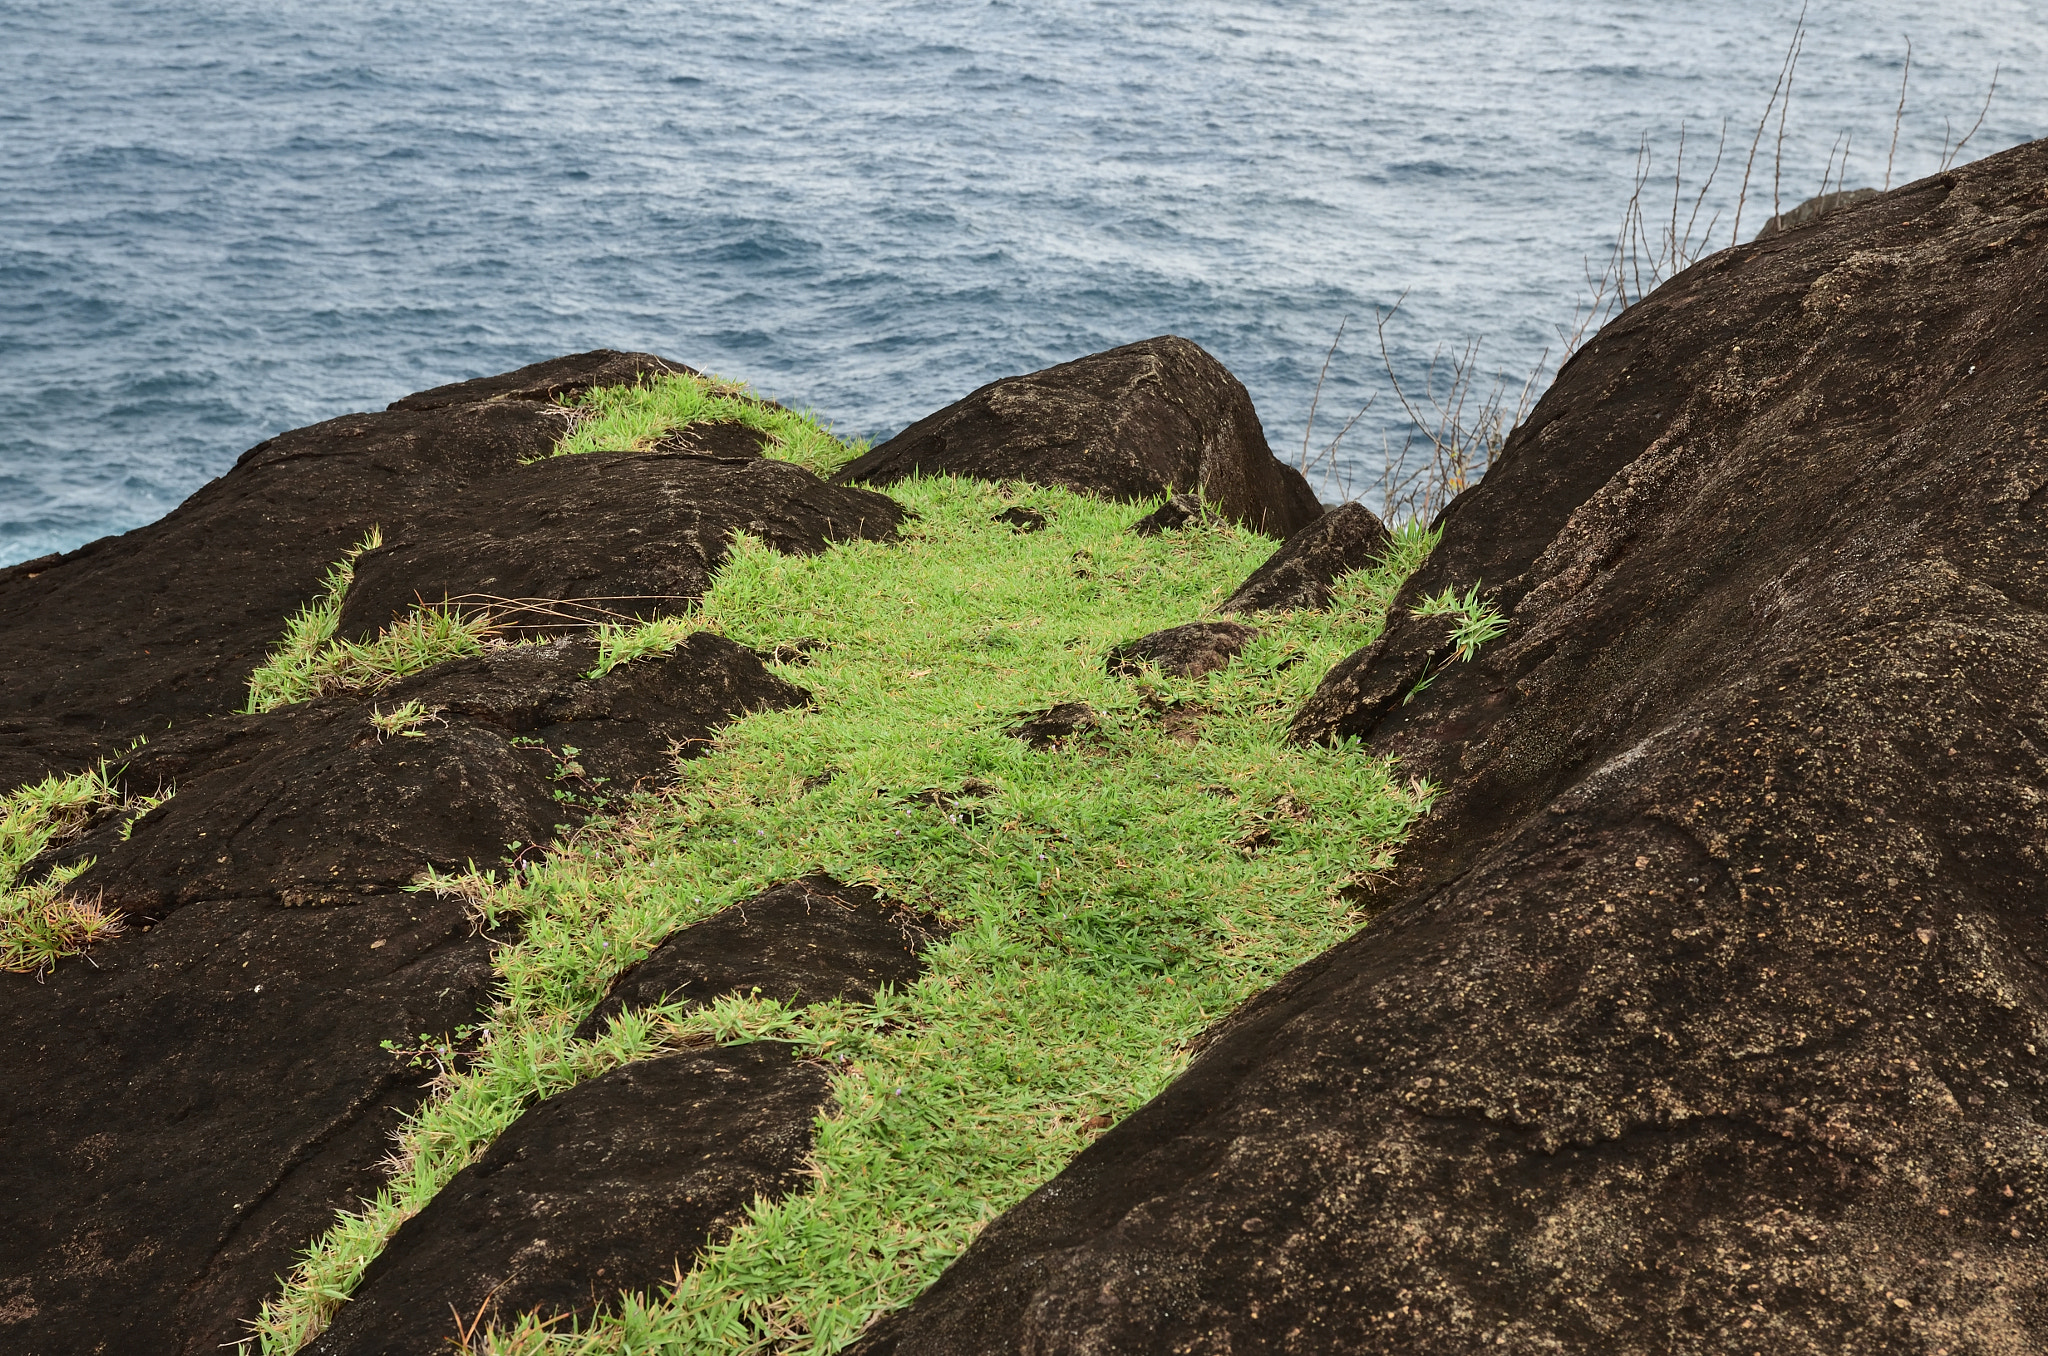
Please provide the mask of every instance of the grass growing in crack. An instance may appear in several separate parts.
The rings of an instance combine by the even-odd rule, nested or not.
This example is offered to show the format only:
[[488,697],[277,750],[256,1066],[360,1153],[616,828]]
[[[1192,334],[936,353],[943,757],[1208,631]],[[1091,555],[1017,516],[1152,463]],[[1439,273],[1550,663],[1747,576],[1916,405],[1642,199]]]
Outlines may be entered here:
[[287,621],[285,639],[252,674],[244,713],[257,713],[309,699],[323,692],[321,659],[333,638],[345,594],[353,580],[355,562],[363,553],[382,546],[381,530],[373,526],[364,537],[327,571],[320,594]]
[[1428,597],[1410,611],[1416,618],[1447,617],[1455,620],[1447,638],[1452,651],[1424,673],[1403,699],[1404,706],[1427,688],[1450,664],[1470,660],[1483,645],[1499,637],[1507,629],[1508,621],[1489,600],[1482,600],[1476,582],[1461,597],[1454,587],[1447,586],[1440,594]]
[[124,799],[102,764],[71,776],[53,776],[0,797],[0,971],[42,972],[64,957],[76,954],[124,930],[118,915],[91,901],[66,894],[65,887],[92,863],[89,859],[51,873],[30,885],[19,884],[22,871],[40,854],[79,835],[99,812],[118,805],[128,813],[122,831],[124,838],[136,819],[170,798],[169,790],[153,797]]
[[746,385],[706,375],[671,374],[628,387],[604,388],[587,393],[569,406],[578,419],[569,436],[559,444],[556,455],[598,451],[647,450],[664,434],[695,423],[732,421],[768,435],[766,455],[795,463],[826,477],[867,449],[864,440],[840,440],[811,413],[791,410],[759,399]]
[[[1149,538],[1124,530],[1150,507],[928,479],[890,489],[919,515],[899,544],[846,543],[815,557],[786,557],[740,538],[699,615],[615,635],[612,660],[667,647],[706,624],[763,651],[801,638],[825,642],[809,666],[784,670],[817,698],[811,709],[758,714],[727,729],[710,755],[683,763],[673,791],[643,798],[510,881],[476,875],[431,881],[491,922],[519,916],[520,938],[497,953],[502,994],[471,1068],[449,1075],[405,1134],[390,1187],[316,1243],[258,1328],[264,1352],[290,1352],[317,1332],[388,1236],[531,1102],[624,1061],[697,1040],[785,1039],[832,1069],[837,1107],[818,1124],[812,1190],[754,1211],[670,1288],[626,1298],[581,1334],[531,1319],[471,1337],[475,1350],[577,1352],[833,1351],[928,1284],[989,1220],[1047,1179],[1104,1129],[1155,1094],[1185,1065],[1185,1042],[1238,1003],[1360,924],[1346,887],[1381,870],[1430,792],[1354,746],[1297,748],[1282,743],[1287,719],[1330,666],[1377,635],[1394,592],[1431,543],[1419,529],[1401,534],[1383,566],[1345,581],[1333,610],[1262,615],[1259,636],[1231,668],[1197,681],[1109,678],[1101,661],[1108,646],[1204,614],[1271,553],[1273,542],[1220,522]],[[593,1044],[568,1039],[615,974],[670,932],[777,883],[820,869],[944,912],[958,930],[930,955],[926,978],[867,1007],[726,1002],[703,1014],[668,1010],[624,1018]],[[1037,753],[1004,733],[1023,713],[1079,699],[1103,716],[1091,738]],[[1048,529],[1020,536],[990,519],[1017,501],[1048,513]]]

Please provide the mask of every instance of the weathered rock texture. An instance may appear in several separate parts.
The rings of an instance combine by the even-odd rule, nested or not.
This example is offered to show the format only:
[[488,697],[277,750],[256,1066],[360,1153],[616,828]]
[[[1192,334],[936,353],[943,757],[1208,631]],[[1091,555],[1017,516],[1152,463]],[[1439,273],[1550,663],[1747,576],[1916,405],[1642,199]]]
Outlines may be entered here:
[[421,513],[401,532],[386,531],[383,546],[360,557],[339,618],[338,634],[350,639],[373,636],[418,604],[454,603],[456,611],[489,611],[514,634],[545,634],[584,629],[593,621],[680,614],[705,595],[736,531],[746,531],[782,553],[815,554],[834,541],[893,538],[903,515],[897,503],[878,493],[829,485],[795,464],[759,457],[716,457],[687,452],[616,452],[554,457],[507,471],[437,510]]
[[1196,344],[1166,335],[1032,373],[998,381],[915,423],[843,469],[836,482],[884,485],[918,474],[947,474],[1050,485],[1125,500],[1196,490],[1224,516],[1277,537],[1285,537],[1321,514],[1321,506],[1302,475],[1272,456],[1248,393],[1225,368]]
[[757,1196],[773,1200],[803,1186],[814,1118],[829,1100],[829,1077],[820,1066],[795,1060],[793,1046],[765,1042],[664,1056],[623,1066],[547,1100],[525,1114],[398,1230],[324,1334],[309,1349],[310,1356],[378,1356],[446,1350],[463,1326],[507,1325],[528,1311],[585,1319],[623,1292],[652,1290],[689,1268],[698,1249],[722,1240]]
[[0,1350],[45,1356],[209,1354],[248,1335],[247,1323],[307,1241],[384,1183],[380,1165],[404,1114],[418,1105],[426,1076],[380,1047],[474,1022],[489,996],[491,938],[477,935],[460,902],[400,894],[341,909],[284,909],[256,900],[198,902],[42,978],[0,974],[0,1190],[8,1226],[0,1232]]
[[597,1037],[620,1012],[672,1002],[706,1006],[723,995],[753,992],[763,998],[794,1005],[838,999],[867,1004],[885,984],[899,989],[914,983],[924,970],[921,953],[947,931],[938,920],[881,897],[874,890],[818,874],[776,886],[668,936],[652,952],[617,975],[603,999],[574,1033],[579,1040]]
[[1339,505],[1292,536],[1221,605],[1222,612],[1248,613],[1262,610],[1319,609],[1329,605],[1333,583],[1347,573],[1370,566],[1389,544],[1390,534],[1377,516],[1360,504]]
[[[501,866],[512,844],[537,852],[603,801],[649,781],[667,781],[674,758],[705,752],[718,728],[753,711],[802,705],[809,694],[769,673],[752,650],[700,632],[668,655],[635,661],[588,680],[598,650],[589,641],[510,647],[436,666],[371,698],[332,698],[259,715],[226,717],[176,729],[118,764],[116,783],[129,796],[176,786],[175,797],[131,824],[115,814],[32,869],[94,859],[71,888],[139,920],[156,920],[175,908],[205,899],[271,899],[287,905],[342,904],[404,888],[427,867],[450,873]],[[371,722],[373,712],[415,701],[433,714],[409,734],[386,734]]]
[[229,473],[202,488],[161,521],[24,568],[0,571],[0,788],[6,789],[125,750],[134,737],[240,708],[250,674],[281,637],[283,620],[317,594],[327,569],[376,525],[400,537],[415,518],[461,500],[478,486],[552,450],[568,428],[548,397],[681,368],[651,355],[600,350],[406,398],[384,412],[349,415],[279,435],[247,451]]
[[[697,532],[690,584],[707,579],[734,525],[795,550],[841,536],[841,507],[894,519],[883,496],[830,487],[792,466],[684,453],[538,465],[567,427],[548,399],[677,367],[644,355],[598,352],[407,398],[385,413],[350,416],[267,441],[157,525],[0,575],[0,789],[107,755],[124,789],[143,795],[175,783],[177,795],[123,832],[114,814],[30,871],[89,854],[98,860],[73,886],[127,912],[129,933],[42,977],[0,976],[0,1193],[10,1226],[0,1238],[0,1351],[200,1354],[233,1344],[306,1242],[379,1186],[391,1132],[422,1097],[426,1075],[385,1049],[475,1022],[489,1000],[491,945],[457,901],[394,892],[429,865],[455,870],[534,852],[606,798],[667,770],[745,712],[806,700],[749,650],[708,634],[593,680],[594,645],[561,641],[442,664],[369,698],[335,697],[259,716],[237,715],[251,672],[337,559],[375,522],[397,543],[424,543],[427,523],[458,532],[462,507],[492,511],[513,546],[545,535],[546,492],[574,500],[575,469],[603,482],[605,503],[582,502],[624,536]],[[628,578],[652,558],[559,526],[540,589]],[[377,728],[369,716],[418,700],[429,717],[409,734]],[[714,1168],[677,1163],[672,1177],[709,1183]],[[730,1185],[742,1201],[781,1167]],[[393,553],[370,561],[369,578],[387,578]],[[598,563],[568,558],[579,543]]]
[[1111,648],[1105,659],[1105,670],[1116,676],[1139,676],[1147,664],[1178,678],[1196,678],[1225,668],[1256,637],[1256,630],[1239,622],[1192,622],[1155,632]]
[[1830,213],[1867,202],[1880,196],[1880,190],[1865,187],[1853,190],[1844,190],[1827,193],[1806,200],[1787,212],[1770,217],[1755,239],[1762,240],[1785,231],[1811,224]]
[[1443,544],[1403,597],[1480,582],[1513,620],[1507,633],[1403,707],[1398,697],[1443,645],[1442,621],[1397,620],[1382,643],[1338,668],[1297,724],[1304,738],[1356,734],[1447,788],[1405,856],[1401,881],[1375,925],[1290,976],[1224,1023],[1183,1078],[988,1230],[927,1294],[872,1335],[864,1352],[1190,1352],[2027,1353],[2048,1349],[2048,984],[2042,902],[2048,892],[2048,427],[2048,142],[2037,142],[1761,243],[1716,254],[1628,311],[1571,361],[1486,479],[1445,513]]

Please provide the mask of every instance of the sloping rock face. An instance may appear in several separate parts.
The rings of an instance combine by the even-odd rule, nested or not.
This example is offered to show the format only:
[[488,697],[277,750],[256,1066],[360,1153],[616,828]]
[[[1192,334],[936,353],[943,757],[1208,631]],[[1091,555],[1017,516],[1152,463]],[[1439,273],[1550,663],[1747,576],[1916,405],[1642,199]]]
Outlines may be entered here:
[[1273,457],[1247,391],[1216,359],[1185,338],[1162,336],[986,386],[916,423],[841,470],[836,483],[886,485],[911,476],[947,474],[1049,485],[1126,500],[1194,490],[1224,514],[1246,526],[1283,538],[1321,514],[1321,506],[1302,475]]
[[655,950],[616,976],[605,997],[575,1031],[576,1039],[596,1038],[620,1012],[672,1002],[706,1005],[725,995],[748,992],[793,1006],[836,999],[869,1004],[884,985],[902,988],[914,983],[924,970],[921,953],[947,932],[943,922],[879,896],[874,890],[816,874],[769,889],[665,938]]
[[137,735],[158,735],[175,724],[238,710],[250,675],[280,638],[282,621],[319,592],[324,573],[374,525],[401,536],[415,518],[464,499],[477,485],[549,453],[567,430],[549,398],[648,374],[688,370],[655,356],[601,350],[408,397],[383,412],[350,415],[280,435],[247,451],[229,473],[202,488],[161,521],[57,557],[0,572],[0,788],[6,789],[125,750]]
[[653,1290],[690,1267],[697,1251],[729,1234],[757,1196],[772,1201],[802,1187],[815,1117],[830,1100],[829,1077],[820,1065],[796,1061],[790,1045],[763,1042],[671,1055],[624,1065],[545,1101],[523,1116],[397,1231],[327,1330],[308,1349],[310,1356],[368,1356],[445,1350],[465,1328],[479,1332],[528,1312],[585,1319],[623,1290]]
[[1139,676],[1147,664],[1178,678],[1198,678],[1227,667],[1257,635],[1256,629],[1240,623],[1221,621],[1188,623],[1158,631],[1111,648],[1105,658],[1105,670],[1114,676]]
[[2042,899],[2048,896],[2048,409],[2041,378],[2048,299],[2048,142],[2038,142],[1698,265],[1619,318],[1571,362],[1487,478],[1446,512],[1442,546],[1402,598],[1482,581],[1512,626],[1405,706],[1400,697],[1444,645],[1444,621],[1407,619],[1332,675],[1297,723],[1304,739],[1355,734],[1445,785],[1375,925],[1290,976],[1225,1023],[1182,1079],[987,1231],[926,1295],[871,1335],[864,1352],[1205,1352],[2024,1353],[2048,1349],[2047,983]]
[[1378,517],[1358,503],[1340,505],[1292,536],[1223,603],[1219,611],[1245,613],[1263,610],[1319,609],[1330,604],[1332,585],[1345,574],[1371,565],[1390,543],[1390,534]]
[[[0,973],[0,1193],[11,1225],[0,1238],[0,1351],[201,1354],[234,1345],[305,1243],[379,1187],[392,1133],[422,1098],[428,1074],[391,1052],[479,1021],[490,1000],[492,945],[459,901],[399,891],[429,865],[454,870],[530,856],[609,797],[657,779],[746,712],[807,700],[748,649],[708,634],[592,679],[597,647],[577,640],[507,648],[433,667],[372,697],[333,697],[257,716],[239,715],[249,676],[335,561],[373,524],[416,544],[457,505],[539,508],[530,491],[592,472],[612,494],[588,509],[624,537],[742,526],[790,549],[821,549],[848,503],[895,518],[883,496],[835,488],[780,462],[655,454],[636,473],[616,458],[527,466],[550,452],[567,426],[546,400],[679,367],[645,355],[596,352],[438,391],[271,439],[157,525],[0,575],[0,787],[107,757],[124,790],[178,794],[129,826],[112,816],[29,873],[90,854],[97,862],[72,885],[126,912],[129,932],[42,977]],[[410,730],[381,728],[370,719],[416,701],[422,719]],[[782,1120],[806,1143],[814,1089]],[[783,1169],[730,1181],[741,1204]],[[558,550],[559,581],[594,577]],[[693,558],[707,581],[724,541]]]
[[[270,899],[292,906],[344,904],[403,889],[428,866],[447,873],[503,864],[510,843],[535,852],[612,796],[667,778],[675,757],[705,752],[718,728],[753,711],[803,705],[809,694],[769,673],[753,650],[701,632],[668,655],[635,661],[588,680],[598,649],[589,642],[506,648],[436,666],[372,699],[336,699],[196,724],[145,746],[120,766],[116,784],[133,796],[175,785],[175,797],[132,824],[114,815],[31,871],[91,858],[71,889],[144,922],[183,906],[205,899]],[[413,731],[388,735],[371,722],[372,712],[416,701],[432,714]]]
[[474,1022],[490,997],[492,938],[478,935],[460,903],[400,894],[341,909],[281,909],[265,901],[219,900],[195,904],[43,977],[0,975],[0,1193],[9,1227],[0,1231],[0,1351],[46,1354],[212,1353],[245,1337],[261,1302],[309,1239],[384,1183],[380,1167],[403,1116],[419,1104],[424,1076],[380,1047]]
[[815,554],[834,541],[894,538],[904,513],[894,501],[878,493],[823,484],[812,473],[785,461],[659,452],[559,456],[506,471],[437,511],[421,514],[401,533],[385,533],[385,545],[358,558],[337,633],[350,639],[372,636],[421,603],[454,602],[458,611],[490,610],[513,634],[557,634],[586,627],[592,621],[681,614],[707,593],[735,532],[746,531],[784,554]]

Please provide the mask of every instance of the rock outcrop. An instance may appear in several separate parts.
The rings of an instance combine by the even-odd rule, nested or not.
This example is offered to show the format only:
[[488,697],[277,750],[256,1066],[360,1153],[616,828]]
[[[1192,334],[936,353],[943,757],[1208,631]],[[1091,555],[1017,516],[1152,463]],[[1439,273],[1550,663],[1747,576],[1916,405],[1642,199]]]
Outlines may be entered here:
[[1879,190],[1867,187],[1851,190],[1842,190],[1819,195],[1802,202],[1790,210],[1770,217],[1755,239],[1762,240],[1785,231],[1811,224],[1827,214],[1872,200],[1880,195]]
[[815,554],[834,541],[894,538],[904,512],[882,494],[825,484],[805,469],[780,460],[655,451],[578,454],[513,468],[478,485],[460,499],[417,515],[403,530],[384,532],[384,545],[359,557],[341,612],[337,634],[352,640],[374,635],[421,603],[491,613],[509,634],[544,635],[579,631],[594,622],[681,614],[706,594],[736,532],[744,531],[786,554]]
[[0,575],[0,788],[10,788],[126,749],[134,737],[240,708],[250,675],[280,638],[282,621],[318,593],[324,573],[374,525],[400,532],[414,516],[462,499],[480,482],[550,453],[567,428],[541,392],[584,390],[591,383],[677,369],[659,357],[601,350],[407,398],[384,412],[349,415],[277,436],[247,451],[228,474],[206,485],[159,522]]
[[[2022,1353],[2048,1348],[2048,992],[2040,902],[2048,893],[2048,415],[2041,378],[2048,283],[2048,142],[2037,142],[1696,265],[1618,318],[1569,363],[1485,479],[1446,510],[1442,545],[1405,590],[1385,638],[1335,670],[1295,724],[1304,740],[1354,735],[1444,787],[1370,928],[1289,976],[1215,1030],[1187,1074],[983,1234],[930,1290],[858,1348],[869,1355],[1060,1351]],[[1406,614],[1427,593],[1478,584],[1511,625],[1470,662],[1446,666],[1445,621]]]
[[1197,678],[1226,668],[1256,636],[1255,629],[1238,622],[1191,622],[1159,631],[1113,647],[1105,657],[1105,668],[1111,675],[1138,676],[1148,665],[1174,677]]
[[584,1321],[622,1290],[652,1290],[691,1267],[694,1255],[741,1223],[756,1197],[771,1201],[803,1186],[815,1117],[830,1102],[829,1075],[782,1043],[761,1042],[667,1055],[627,1064],[540,1103],[509,1128],[396,1233],[307,1356],[368,1356],[445,1350],[464,1332],[480,1333],[530,1311]]
[[[71,887],[138,921],[153,922],[179,907],[207,899],[271,900],[289,906],[346,904],[404,888],[429,867],[451,874],[503,865],[510,843],[537,853],[599,805],[622,793],[668,781],[675,757],[704,753],[718,728],[751,712],[803,705],[809,694],[769,673],[753,650],[701,632],[667,655],[635,661],[590,680],[598,648],[588,641],[505,648],[436,666],[371,698],[331,698],[257,715],[223,717],[174,730],[114,765],[113,780],[124,795],[143,796],[175,786],[173,798],[132,822],[111,811],[103,824],[50,854],[28,873],[89,858],[93,862]],[[422,713],[414,729],[386,733],[372,716],[413,703]]]
[[1245,387],[1208,353],[1186,339],[1165,336],[1096,354],[1032,374],[1000,380],[915,423],[843,469],[836,483],[886,485],[914,475],[947,474],[1050,485],[1126,501],[1179,492],[1198,492],[1216,511],[1244,525],[1282,539],[1321,514],[1321,506],[1302,475],[1273,457]]
[[921,953],[948,931],[940,921],[884,899],[873,890],[817,873],[770,889],[668,936],[651,953],[618,974],[600,1003],[575,1030],[578,1040],[599,1036],[618,1013],[668,1003],[706,1005],[726,994],[749,993],[793,1006],[836,999],[857,1003],[871,1003],[882,986],[907,987],[924,971]]
[[1332,585],[1345,574],[1369,567],[1386,549],[1392,538],[1378,517],[1358,503],[1341,504],[1293,535],[1219,607],[1222,612],[1248,613],[1262,610],[1319,609],[1329,605]]
[[[0,1347],[11,1351],[212,1352],[248,1337],[248,1322],[306,1242],[378,1188],[391,1134],[422,1098],[426,1077],[391,1052],[477,1022],[490,1000],[492,945],[461,901],[402,891],[426,869],[516,866],[615,795],[661,781],[733,719],[808,699],[748,649],[707,633],[592,679],[599,653],[587,639],[491,649],[367,692],[243,716],[249,677],[338,558],[376,524],[391,544],[365,556],[342,612],[366,633],[411,597],[504,588],[534,600],[542,620],[589,594],[702,593],[736,529],[796,552],[855,536],[892,536],[901,511],[883,495],[831,486],[717,427],[666,452],[547,460],[567,425],[552,399],[681,367],[646,355],[597,352],[409,397],[383,413],[349,416],[265,442],[158,524],[0,575],[0,789],[105,759],[121,793],[177,793],[132,823],[117,809],[27,871],[95,858],[70,887],[126,914],[128,933],[45,976],[0,975],[0,1185],[13,1226],[0,1241]],[[761,1098],[731,1100],[729,1121],[684,1146],[644,1121],[612,1165],[624,1176],[570,1180],[618,1185],[659,1142],[670,1160],[636,1216],[647,1251],[686,1256],[755,1194],[795,1181],[825,1079],[784,1059]],[[557,1268],[580,1292],[611,1267],[594,1225]],[[569,1105],[565,1118],[639,1087],[636,1073]],[[512,1291],[554,1302],[553,1280],[514,1269]],[[709,1097],[695,1074],[647,1102]]]

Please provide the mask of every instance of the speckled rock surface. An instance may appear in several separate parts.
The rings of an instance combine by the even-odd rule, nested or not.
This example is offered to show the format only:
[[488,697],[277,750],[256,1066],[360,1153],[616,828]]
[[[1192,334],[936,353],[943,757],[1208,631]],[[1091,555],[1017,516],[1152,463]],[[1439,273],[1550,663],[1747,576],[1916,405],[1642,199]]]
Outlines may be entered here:
[[1569,363],[1486,480],[1450,506],[1441,547],[1402,598],[1479,583],[1511,619],[1508,632],[1404,706],[1399,698],[1445,645],[1444,622],[1408,619],[1332,673],[1295,725],[1302,739],[1354,734],[1444,784],[1373,926],[1294,973],[1222,1024],[1182,1078],[990,1228],[928,1292],[869,1336],[862,1352],[1584,1352],[2020,1356],[2048,1349],[2048,970],[2048,394],[2048,142],[2036,142],[1698,265],[1633,308]]
[[916,474],[948,474],[1051,485],[1122,500],[1197,490],[1213,509],[1242,524],[1282,539],[1321,514],[1321,506],[1302,474],[1273,457],[1246,389],[1213,356],[1185,338],[1161,336],[988,385],[907,428],[841,470],[839,483],[886,485]]
[[1337,506],[1293,535],[1220,606],[1221,613],[1249,613],[1263,610],[1314,609],[1329,605],[1332,585],[1346,573],[1369,567],[1390,543],[1390,533],[1378,517],[1361,504],[1349,503]]

